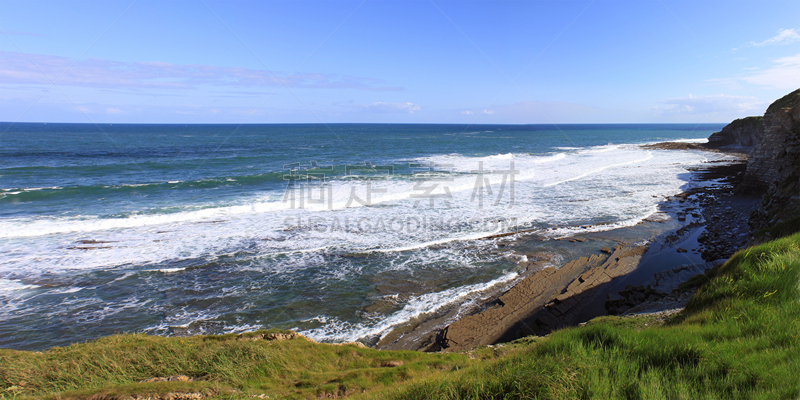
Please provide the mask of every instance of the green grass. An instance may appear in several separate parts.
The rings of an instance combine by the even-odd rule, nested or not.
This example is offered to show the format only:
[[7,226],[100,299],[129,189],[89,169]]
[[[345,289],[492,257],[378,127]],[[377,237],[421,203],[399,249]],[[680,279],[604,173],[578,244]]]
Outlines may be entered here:
[[783,109],[790,109],[794,107],[800,103],[800,89],[797,89],[772,103],[767,109],[766,113],[771,113],[776,112]]
[[800,265],[800,234],[740,251],[725,264],[696,279],[694,283],[701,286],[684,311],[661,326],[651,319],[607,317],[595,319],[585,326],[559,331],[536,343],[513,345],[508,354],[496,360],[474,365],[455,373],[374,395],[372,398],[409,399],[594,399],[797,399],[800,395],[800,294],[798,288]]
[[[41,353],[6,350],[0,351],[0,399],[45,398],[75,399],[97,394],[111,398],[134,394],[154,394],[176,392],[213,394],[218,398],[244,398],[251,394],[266,394],[274,398],[302,398],[357,393],[367,389],[378,388],[440,371],[460,368],[467,360],[466,356],[455,354],[429,354],[407,351],[384,352],[351,345],[336,346],[315,343],[301,338],[280,341],[248,340],[257,334],[174,338],[140,335],[117,335],[82,344],[52,349]],[[165,382],[139,383],[143,379],[183,375],[194,378],[194,382]]]
[[[684,311],[661,323],[653,316],[636,318],[602,317],[584,326],[558,331],[545,338],[528,337],[502,347],[483,348],[462,354],[434,354],[372,350],[351,345],[337,346],[314,343],[301,338],[281,341],[253,340],[263,334],[168,338],[139,335],[120,335],[40,353],[0,350],[0,399],[46,398],[61,399],[89,398],[108,399],[134,394],[145,395],[178,392],[202,393],[219,399],[241,399],[262,393],[274,398],[330,398],[346,396],[375,399],[798,399],[800,390],[800,233],[738,252],[727,263],[691,280],[685,285],[699,288]],[[140,383],[143,379],[187,374],[196,381]]]
[[734,129],[744,127],[749,127],[758,125],[763,124],[763,117],[759,116],[751,116],[749,117],[737,119],[731,122],[728,126]]

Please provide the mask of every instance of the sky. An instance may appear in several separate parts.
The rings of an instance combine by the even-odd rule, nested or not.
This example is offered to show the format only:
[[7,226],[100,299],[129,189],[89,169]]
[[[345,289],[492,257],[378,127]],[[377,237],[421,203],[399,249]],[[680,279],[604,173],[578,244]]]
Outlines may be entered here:
[[772,101],[800,87],[800,1],[654,1],[586,0],[564,1],[252,1],[14,1],[0,0],[0,122],[150,123],[471,123],[475,124],[624,123],[726,123],[737,118],[762,114]]

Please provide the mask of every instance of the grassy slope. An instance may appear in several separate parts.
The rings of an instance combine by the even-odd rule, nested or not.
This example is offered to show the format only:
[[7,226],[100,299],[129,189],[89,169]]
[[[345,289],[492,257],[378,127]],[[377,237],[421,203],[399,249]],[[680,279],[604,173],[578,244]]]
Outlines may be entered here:
[[797,89],[772,103],[767,109],[766,113],[771,113],[776,112],[782,109],[789,109],[794,107],[798,104],[800,104],[800,89]]
[[441,399],[471,398],[480,399],[521,398],[609,398],[632,399],[648,398],[721,399],[727,398],[798,399],[800,391],[800,292],[798,288],[800,265],[800,233],[792,236],[740,251],[725,264],[712,270],[696,282],[705,281],[682,313],[662,326],[647,324],[647,319],[599,318],[585,326],[559,331],[531,345],[520,345],[503,358],[451,374],[446,378],[418,383],[374,397],[402,399],[434,398]]
[[[302,339],[282,341],[238,340],[236,336],[179,338],[167,338],[132,335],[115,336],[83,344],[36,353],[0,350],[0,398],[82,398],[94,393],[113,395],[156,393],[175,391],[215,393],[218,398],[246,398],[251,394],[267,393],[272,398],[300,398],[364,393],[358,397],[379,399],[610,398],[684,398],[688,399],[747,398],[800,398],[800,233],[738,252],[730,261],[691,282],[702,285],[683,313],[661,325],[650,318],[597,318],[585,326],[558,331],[546,338],[529,338],[501,348],[483,348],[467,354],[426,354],[411,352],[385,352],[355,347],[315,344]],[[198,382],[137,383],[142,379],[179,374],[204,378]]]
[[[261,334],[250,334],[242,336],[233,335],[180,338],[169,338],[141,335],[117,335],[82,344],[40,352],[0,351],[0,398],[57,398],[70,399],[85,398],[92,394],[99,394],[112,398],[133,394],[184,392],[214,394],[219,398],[245,398],[251,394],[266,394],[274,398],[301,398],[348,394],[409,379],[420,378],[440,370],[453,370],[463,366],[468,358],[455,354],[428,354],[408,351],[386,352],[350,345],[339,346],[319,344],[300,338],[280,341],[244,340]],[[192,382],[166,382],[140,383],[143,379],[184,375],[196,379]]]

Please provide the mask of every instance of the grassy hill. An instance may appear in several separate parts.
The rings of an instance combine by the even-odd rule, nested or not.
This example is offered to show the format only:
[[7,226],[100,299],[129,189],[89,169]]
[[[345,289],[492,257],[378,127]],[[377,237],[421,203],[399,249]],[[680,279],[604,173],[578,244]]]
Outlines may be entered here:
[[653,317],[626,318],[614,317],[597,318],[584,326],[561,330],[545,338],[527,338],[507,345],[479,349],[463,354],[431,354],[403,351],[379,351],[354,345],[326,345],[274,331],[237,335],[168,338],[139,335],[121,335],[43,352],[0,351],[0,399],[50,398],[55,399],[170,399],[335,398],[347,396],[371,399],[563,399],[594,398],[627,399],[667,398],[684,399],[797,399],[800,392],[800,233],[740,251],[727,262],[686,283],[700,287],[684,311],[662,322]]

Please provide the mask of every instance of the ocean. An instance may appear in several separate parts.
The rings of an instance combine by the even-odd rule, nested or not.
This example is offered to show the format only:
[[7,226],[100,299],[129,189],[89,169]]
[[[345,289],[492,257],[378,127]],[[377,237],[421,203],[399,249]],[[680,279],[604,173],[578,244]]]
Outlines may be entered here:
[[515,282],[523,256],[485,237],[522,230],[553,238],[634,225],[656,211],[658,202],[687,188],[688,169],[723,156],[705,152],[642,149],[639,144],[675,140],[702,141],[724,124],[482,125],[396,124],[299,124],[205,125],[0,123],[0,347],[31,350],[61,346],[122,332],[174,335],[237,332],[270,328],[293,329],[317,341],[375,343],[393,328],[447,310],[466,308],[486,293]]

